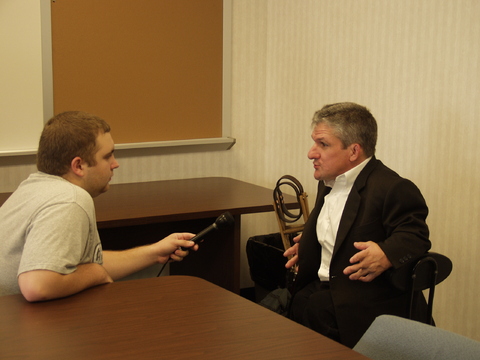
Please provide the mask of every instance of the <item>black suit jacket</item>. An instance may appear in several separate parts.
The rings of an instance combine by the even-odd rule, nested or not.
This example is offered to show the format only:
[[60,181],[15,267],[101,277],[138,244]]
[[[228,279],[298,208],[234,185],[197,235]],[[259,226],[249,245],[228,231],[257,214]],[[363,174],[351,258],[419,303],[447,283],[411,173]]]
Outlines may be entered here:
[[[410,181],[401,177],[373,157],[358,176],[348,197],[339,226],[330,267],[330,289],[335,308],[336,316],[342,344],[353,347],[376,317],[381,314],[390,314],[406,317],[408,313],[409,294],[396,289],[389,281],[387,271],[369,283],[349,280],[348,276],[343,274],[343,270],[350,265],[349,260],[358,250],[353,246],[354,242],[374,241],[380,246],[393,265],[394,270],[416,259],[430,249],[429,231],[425,221],[428,213],[427,205],[418,188]],[[320,265],[322,250],[316,235],[316,222],[326,194],[324,183],[320,181],[315,205],[305,226],[299,248],[299,268],[296,280],[296,292],[318,277],[317,273]],[[415,318],[420,320],[426,315],[426,305],[423,295],[418,293],[420,306],[415,310]]]

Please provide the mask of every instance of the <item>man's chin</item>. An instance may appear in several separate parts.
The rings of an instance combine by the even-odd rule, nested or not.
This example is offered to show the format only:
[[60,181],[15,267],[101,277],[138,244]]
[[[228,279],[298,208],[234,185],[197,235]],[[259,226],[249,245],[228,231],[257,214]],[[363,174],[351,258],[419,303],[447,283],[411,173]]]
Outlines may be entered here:
[[96,197],[108,191],[108,190],[110,186],[108,185],[106,186],[102,189],[98,191],[97,192],[97,193],[92,195],[92,197]]
[[319,181],[322,180],[323,180],[323,178],[322,174],[318,172],[314,172],[314,178]]

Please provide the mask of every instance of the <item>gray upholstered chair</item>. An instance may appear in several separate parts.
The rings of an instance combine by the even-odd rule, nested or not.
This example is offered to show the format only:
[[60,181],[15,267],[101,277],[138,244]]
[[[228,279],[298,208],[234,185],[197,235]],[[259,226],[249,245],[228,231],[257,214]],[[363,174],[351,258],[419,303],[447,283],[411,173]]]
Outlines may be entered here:
[[358,352],[374,360],[450,360],[454,359],[463,360],[476,360],[480,359],[480,342],[474,340],[449,331],[419,322],[395,316],[387,315],[378,316],[366,332],[353,349]]

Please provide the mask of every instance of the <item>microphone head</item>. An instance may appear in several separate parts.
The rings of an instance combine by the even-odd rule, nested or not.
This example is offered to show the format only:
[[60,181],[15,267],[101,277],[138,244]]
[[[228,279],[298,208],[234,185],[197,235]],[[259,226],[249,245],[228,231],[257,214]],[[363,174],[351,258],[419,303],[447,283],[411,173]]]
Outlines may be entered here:
[[218,228],[222,228],[234,224],[234,219],[230,212],[226,212],[222,214],[216,219],[215,224]]

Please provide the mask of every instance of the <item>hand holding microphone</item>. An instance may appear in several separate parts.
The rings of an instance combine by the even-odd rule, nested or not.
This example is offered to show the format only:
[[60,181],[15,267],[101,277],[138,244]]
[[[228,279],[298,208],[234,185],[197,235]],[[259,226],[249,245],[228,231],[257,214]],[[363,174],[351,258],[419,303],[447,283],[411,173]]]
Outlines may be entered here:
[[[202,239],[209,233],[214,230],[217,230],[231,225],[234,223],[234,219],[230,212],[225,212],[216,219],[214,223],[206,228],[200,232],[189,241],[193,241],[196,243]],[[182,247],[181,249],[185,251],[185,250],[189,250],[186,248]]]
[[[189,240],[196,243],[205,237],[209,233],[214,230],[217,230],[232,225],[234,222],[234,218],[229,212],[225,212],[216,219],[214,223],[206,228]],[[160,275],[168,262],[165,262],[158,274],[157,277]],[[191,249],[189,248],[180,247],[184,251]]]

